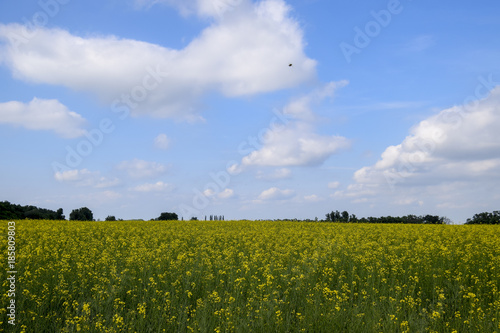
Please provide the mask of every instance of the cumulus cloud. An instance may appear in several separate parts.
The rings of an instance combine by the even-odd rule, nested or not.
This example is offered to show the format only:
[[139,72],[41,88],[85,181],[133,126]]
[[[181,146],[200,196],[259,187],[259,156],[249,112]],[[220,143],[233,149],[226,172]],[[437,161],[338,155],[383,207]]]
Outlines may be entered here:
[[312,109],[312,105],[320,102],[325,98],[333,95],[335,89],[347,83],[343,81],[338,83],[334,82],[329,83],[307,95],[291,101],[283,110],[284,115],[290,117],[292,120],[281,126],[275,126],[268,130],[264,136],[261,148],[252,152],[241,159],[240,165],[233,165],[230,171],[234,173],[241,172],[245,167],[254,165],[259,166],[310,166],[319,165],[332,155],[350,146],[349,140],[342,136],[330,135],[320,135],[315,132],[315,122],[316,117]]
[[120,184],[120,180],[116,177],[112,178],[108,178],[103,176],[97,171],[93,172],[86,169],[71,169],[73,170],[60,171],[55,173],[54,177],[57,181],[62,182],[72,183],[78,186],[89,186],[97,188],[105,188],[112,187],[116,186]]
[[9,124],[17,126],[21,126],[27,129],[34,130],[46,130],[53,131],[63,138],[75,138],[84,135],[85,131],[82,127],[86,122],[80,115],[70,110],[64,105],[57,100],[50,100],[34,98],[30,103],[25,103],[14,101],[0,103],[0,123]]
[[339,136],[322,136],[314,133],[314,127],[310,124],[297,122],[284,127],[277,128],[270,132],[264,141],[264,146],[260,149],[249,154],[242,159],[242,165],[247,166],[251,165],[266,166],[303,166],[320,165],[329,157],[340,150],[349,147],[349,142],[346,138]]
[[269,200],[283,200],[292,198],[295,194],[295,191],[288,189],[286,189],[282,190],[276,187],[272,187],[272,188],[265,190],[258,196],[258,200],[264,201]]
[[159,149],[165,150],[169,148],[170,146],[170,140],[167,136],[166,134],[160,134],[155,138],[154,143],[155,147]]
[[116,168],[121,171],[124,171],[131,178],[138,179],[149,178],[153,178],[159,176],[163,174],[167,171],[167,166],[156,162],[150,162],[138,159],[134,159],[130,161],[124,161],[119,163]]
[[[290,8],[281,0],[266,0],[255,4],[248,2],[249,10],[232,11],[224,20],[214,21],[183,49],[172,49],[159,45],[113,36],[77,36],[61,29],[38,28],[30,33],[34,37],[24,40],[22,36],[26,34],[26,27],[18,24],[0,25],[0,44],[4,64],[9,67],[15,77],[30,82],[64,86],[77,91],[89,92],[97,96],[105,103],[109,103],[113,111],[125,116],[129,113],[133,115],[148,115],[156,117],[172,117],[190,120],[199,119],[199,98],[208,91],[217,91],[226,96],[241,96],[273,91],[295,86],[314,78],[316,62],[305,55],[303,33],[297,21],[290,16]],[[195,8],[204,8],[210,1],[198,1]],[[180,1],[169,1],[183,7]]]
[[456,106],[442,111],[417,124],[400,144],[388,147],[382,154],[380,160],[373,165],[361,168],[354,173],[354,183],[349,186],[346,191],[337,191],[335,196],[356,199],[381,198],[381,194],[394,196],[393,204],[412,204],[423,205],[422,197],[433,199],[437,206],[460,202],[465,203],[478,200],[492,201],[493,196],[486,189],[500,186],[500,138],[497,133],[500,126],[500,86],[497,86],[487,97],[462,106]]
[[354,179],[359,183],[377,183],[382,179],[391,184],[411,182],[417,177],[419,182],[434,182],[436,177],[445,180],[461,180],[482,177],[490,177],[497,173],[500,166],[500,140],[497,132],[500,127],[500,86],[492,91],[490,96],[480,101],[474,107],[458,106],[444,110],[438,114],[423,121],[413,128],[410,133],[401,144],[389,147],[383,152],[380,160],[374,166],[361,168],[354,175]]

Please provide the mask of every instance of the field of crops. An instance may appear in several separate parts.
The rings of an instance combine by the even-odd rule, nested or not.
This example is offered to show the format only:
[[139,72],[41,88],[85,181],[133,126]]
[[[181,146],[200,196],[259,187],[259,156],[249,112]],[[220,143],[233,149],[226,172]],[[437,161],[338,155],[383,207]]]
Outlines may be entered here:
[[[7,302],[6,257],[2,265],[1,330],[22,332],[319,332],[500,332],[500,228],[495,226],[391,225],[280,222],[148,222],[136,221],[114,222],[80,222],[16,221],[16,330],[7,323]],[[3,232],[0,251],[7,253],[7,220],[1,224]]]

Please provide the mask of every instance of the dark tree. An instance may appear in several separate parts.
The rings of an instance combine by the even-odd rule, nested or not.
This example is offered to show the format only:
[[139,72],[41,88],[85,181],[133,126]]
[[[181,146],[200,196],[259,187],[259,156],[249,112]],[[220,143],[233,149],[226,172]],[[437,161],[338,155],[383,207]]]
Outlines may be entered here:
[[349,222],[349,213],[347,211],[343,211],[342,214],[342,216],[341,221],[346,223]]
[[29,206],[29,210],[28,210],[24,213],[25,217],[25,218],[32,219],[43,219],[42,214],[37,208],[33,206]]
[[[337,210],[326,214],[326,222],[361,223],[388,223],[393,224],[397,223],[420,224],[450,224],[451,222],[448,218],[431,215],[419,216],[413,215],[409,215],[401,217],[386,216],[378,217],[371,217],[358,219],[354,214],[350,215],[347,211],[340,212]],[[478,218],[478,220],[482,221],[486,220],[491,221],[491,216],[486,218]],[[497,219],[500,217],[500,212],[496,212],[497,214]],[[481,213],[484,214],[490,214],[492,217],[494,213]]]
[[326,214],[326,221],[329,222],[346,222],[348,221],[343,221],[343,215],[346,214],[347,214],[347,220],[349,215],[345,210],[342,214],[337,210],[335,212],[333,211],[330,213]]
[[116,217],[114,216],[107,216],[105,220],[106,221],[116,221]]
[[71,212],[69,219],[75,221],[93,221],[93,215],[92,211],[89,208],[85,207],[81,207],[83,208],[76,209]]
[[442,224],[439,216],[426,215],[423,219],[423,223],[428,224]]
[[61,208],[59,208],[56,213],[57,213],[57,219],[60,220],[65,220],[65,216],[63,214],[63,209]]
[[339,211],[337,209],[336,212],[334,214],[334,219],[333,221],[339,222],[341,219],[341,215]]
[[40,208],[33,206],[24,206],[12,204],[7,201],[3,201],[5,202],[0,202],[0,219],[36,219],[59,220],[64,220],[64,215],[62,215],[63,210],[60,208],[57,212],[48,209]]
[[160,214],[160,215],[157,219],[157,220],[162,221],[174,220],[178,220],[178,215],[176,213],[164,212]]
[[478,214],[475,214],[472,219],[470,218],[467,219],[466,224],[500,224],[500,211],[494,211],[491,213],[487,212],[483,212]]

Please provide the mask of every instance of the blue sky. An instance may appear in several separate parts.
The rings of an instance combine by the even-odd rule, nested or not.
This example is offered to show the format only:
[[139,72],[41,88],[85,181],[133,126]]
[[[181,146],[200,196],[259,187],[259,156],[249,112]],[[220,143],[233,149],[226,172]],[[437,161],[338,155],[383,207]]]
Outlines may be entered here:
[[225,214],[226,219],[297,218],[323,218],[326,212],[343,209],[360,216],[427,214],[446,216],[459,223],[476,213],[498,209],[500,178],[500,72],[499,3],[495,1],[420,1],[234,0],[132,0],[126,1],[24,0],[0,2],[0,148],[3,156],[0,166],[0,200],[55,209],[62,207],[67,217],[72,209],[88,206],[100,220],[106,217],[151,219],[168,210],[186,218]]

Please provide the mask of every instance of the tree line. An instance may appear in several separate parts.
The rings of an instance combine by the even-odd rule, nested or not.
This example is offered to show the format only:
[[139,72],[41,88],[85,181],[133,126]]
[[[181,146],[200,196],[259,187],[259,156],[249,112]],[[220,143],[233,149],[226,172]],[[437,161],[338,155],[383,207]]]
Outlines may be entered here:
[[500,211],[494,211],[490,213],[486,212],[475,214],[472,218],[468,218],[465,224],[500,224]]
[[[61,207],[56,211],[51,210],[29,205],[28,206],[24,206],[13,204],[7,201],[0,202],[0,220],[38,219],[53,220],[66,220],[65,215],[63,215],[63,210]],[[69,216],[69,221],[94,221],[93,213],[89,208],[84,207],[72,210]],[[178,220],[178,215],[175,213],[164,212],[157,218],[151,220],[161,221],[162,220]],[[105,221],[117,221],[116,216],[107,216]]]
[[[400,217],[387,216],[377,217],[359,218],[354,214],[350,214],[346,211],[341,211],[336,210],[326,214],[324,220],[313,219],[299,220],[295,218],[291,219],[287,219],[288,221],[323,222],[350,223],[388,223],[411,224],[449,224],[452,222],[446,217],[442,217],[434,215],[408,215]],[[0,203],[0,220],[29,219],[66,220],[62,207],[55,211],[30,205],[24,206],[12,204],[6,200]],[[500,211],[495,211],[491,212],[484,212],[476,214],[473,217],[466,220],[465,224],[500,224]],[[89,208],[85,207],[72,210],[69,216],[69,221],[94,221],[93,214]],[[159,217],[150,220],[154,221],[179,220],[178,214],[170,212],[162,212]],[[205,221],[221,221],[225,220],[224,215],[210,215],[209,217],[205,216]],[[105,221],[117,221],[116,217],[111,215],[106,217]],[[190,221],[199,220],[195,217],[192,217]]]
[[325,222],[350,223],[388,223],[411,224],[449,224],[452,222],[447,218],[434,215],[408,215],[400,217],[386,216],[379,217],[357,218],[355,214],[350,214],[346,211],[340,212],[337,210],[326,214],[325,217],[326,217]]
[[63,210],[64,209],[60,208],[56,211],[51,210],[29,205],[24,206],[13,204],[7,201],[2,201],[4,202],[0,202],[0,219],[6,220],[19,219],[36,219],[59,220],[64,220]]

